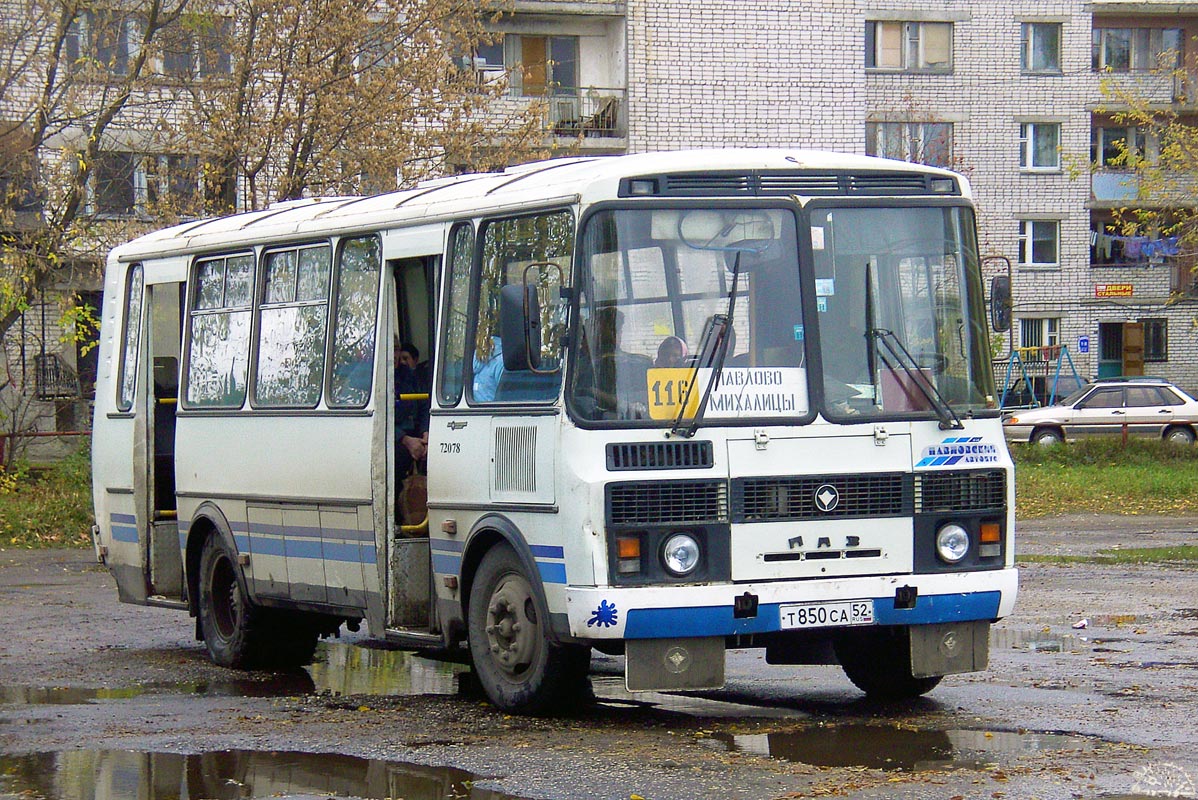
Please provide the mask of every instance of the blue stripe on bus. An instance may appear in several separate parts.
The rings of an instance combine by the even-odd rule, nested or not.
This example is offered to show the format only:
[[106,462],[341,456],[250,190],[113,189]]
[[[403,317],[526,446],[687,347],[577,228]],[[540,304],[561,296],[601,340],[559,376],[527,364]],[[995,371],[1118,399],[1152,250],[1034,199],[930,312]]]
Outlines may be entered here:
[[117,524],[121,524],[136,525],[136,519],[135,515],[117,513],[110,514],[110,523]]
[[892,598],[874,600],[874,615],[876,624],[890,625],[943,623],[969,620],[992,619],[997,617],[1001,596],[999,591],[937,595],[922,595],[917,598],[915,609],[895,609]]
[[[720,636],[772,632],[780,629],[779,604],[769,604],[760,607],[756,618],[735,619],[732,605],[723,606],[662,609],[632,609],[628,611],[625,638],[646,638]],[[987,592],[918,596],[915,608],[895,610],[892,597],[874,599],[875,624],[887,625],[928,624],[997,618],[1001,592]]]
[[461,557],[457,555],[448,555],[435,552],[432,555],[432,564],[433,572],[439,574],[447,574],[456,576],[460,573],[461,561]]
[[117,525],[115,524],[111,526],[112,537],[114,541],[129,543],[138,543],[138,532],[137,528],[124,525]]
[[564,549],[559,546],[535,545],[531,545],[530,550],[534,558],[559,559],[564,559]]
[[566,584],[566,574],[565,565],[560,563],[536,561],[543,583]]
[[433,551],[437,551],[453,553],[462,553],[464,546],[464,542],[459,541],[443,540],[434,539],[430,541],[430,546]]

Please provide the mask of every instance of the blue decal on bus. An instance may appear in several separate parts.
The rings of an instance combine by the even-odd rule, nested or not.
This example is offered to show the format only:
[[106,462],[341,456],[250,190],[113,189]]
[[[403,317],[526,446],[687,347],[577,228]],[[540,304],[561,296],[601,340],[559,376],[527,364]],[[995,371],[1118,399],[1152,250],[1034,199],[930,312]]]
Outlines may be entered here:
[[536,563],[543,583],[566,584],[566,574],[565,565],[561,563],[545,562],[537,561]]
[[601,627],[610,627],[615,626],[618,622],[618,610],[614,603],[610,603],[606,600],[601,600],[600,604],[592,614],[591,618],[587,622],[587,626],[590,627],[597,625]]

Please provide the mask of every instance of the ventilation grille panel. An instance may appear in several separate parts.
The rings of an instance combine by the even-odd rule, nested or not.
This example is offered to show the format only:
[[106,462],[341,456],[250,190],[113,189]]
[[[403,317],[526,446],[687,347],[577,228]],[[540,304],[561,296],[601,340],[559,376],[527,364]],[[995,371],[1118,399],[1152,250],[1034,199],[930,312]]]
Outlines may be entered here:
[[537,430],[535,426],[505,426],[495,428],[495,453],[493,479],[495,491],[510,492],[532,493],[536,491],[536,434]]
[[699,481],[639,482],[615,483],[607,485],[607,516],[609,525],[644,525],[726,521],[728,517],[727,484],[721,480]]
[[606,462],[608,471],[637,470],[707,469],[713,466],[713,450],[711,442],[702,440],[641,443],[611,443],[606,446]]
[[1006,504],[1006,473],[1002,470],[970,470],[961,471],[921,472],[915,476],[915,508],[918,513],[946,511],[970,511],[1003,510]]

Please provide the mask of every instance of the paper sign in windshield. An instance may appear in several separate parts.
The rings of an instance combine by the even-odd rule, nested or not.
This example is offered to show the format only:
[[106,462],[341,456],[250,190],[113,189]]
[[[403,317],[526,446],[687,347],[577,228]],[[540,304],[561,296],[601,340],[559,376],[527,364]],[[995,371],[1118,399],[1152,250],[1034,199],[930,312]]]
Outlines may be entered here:
[[[723,368],[719,381],[712,389],[704,416],[710,419],[730,419],[767,416],[802,416],[808,411],[806,370],[795,367],[762,367],[740,368]],[[648,371],[648,393],[650,418],[663,420],[676,419],[685,402],[684,419],[693,419],[708,381],[712,374],[712,369],[654,368]]]

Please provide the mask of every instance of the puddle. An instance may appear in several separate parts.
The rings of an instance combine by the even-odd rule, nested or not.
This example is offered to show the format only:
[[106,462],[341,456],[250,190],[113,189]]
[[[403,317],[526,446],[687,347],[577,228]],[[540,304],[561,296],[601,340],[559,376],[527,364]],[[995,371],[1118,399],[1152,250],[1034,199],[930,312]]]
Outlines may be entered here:
[[623,676],[596,675],[592,673],[591,679],[594,695],[599,702],[635,706],[647,706],[666,711],[709,718],[730,719],[759,718],[794,718],[802,715],[791,709],[768,706],[749,705],[686,694],[679,694],[659,692],[627,692]]
[[289,753],[234,750],[188,755],[110,750],[76,750],[0,757],[0,796],[22,796],[47,800],[241,800],[256,797],[353,797],[375,800],[402,798],[409,800],[517,800],[513,796],[477,788],[473,783],[484,778],[464,771],[322,753]]
[[427,659],[406,651],[374,649],[341,643],[321,643],[311,666],[289,673],[261,673],[250,675],[229,671],[226,676],[207,681],[179,683],[153,683],[130,687],[106,688],[0,686],[0,704],[29,705],[70,705],[131,698],[150,693],[168,693],[226,697],[285,697],[319,693],[339,695],[379,695],[458,694],[458,675],[469,670],[467,666]]
[[314,662],[305,669],[313,683],[315,692],[329,692],[342,695],[368,694],[373,695],[420,695],[429,694],[456,695],[459,690],[459,675],[469,671],[469,667],[461,664],[427,659],[408,651],[377,649],[339,643],[322,643],[318,648]]
[[1050,632],[1022,630],[998,629],[991,628],[990,645],[993,650],[1014,649],[1022,649],[1034,652],[1061,653],[1083,652],[1090,649],[1091,642],[1088,638],[1069,634],[1057,634]]
[[848,725],[844,726],[823,726],[795,732],[754,735],[714,735],[731,751],[745,752],[821,767],[860,767],[891,771],[916,771],[959,769],[981,769],[1005,756],[1029,754],[1052,750],[1094,750],[1094,743],[1081,737],[1059,734],[964,730],[928,731],[877,725]]

